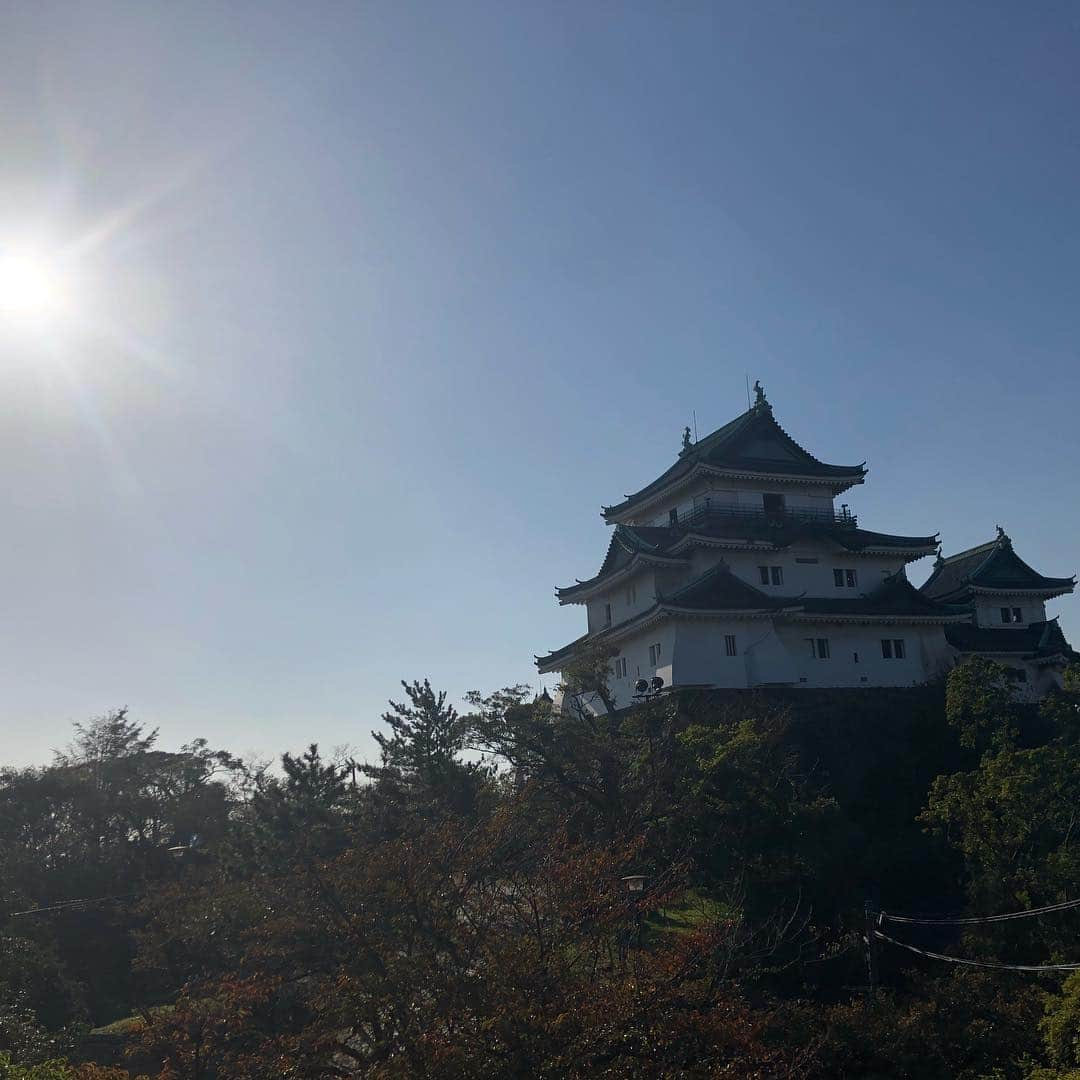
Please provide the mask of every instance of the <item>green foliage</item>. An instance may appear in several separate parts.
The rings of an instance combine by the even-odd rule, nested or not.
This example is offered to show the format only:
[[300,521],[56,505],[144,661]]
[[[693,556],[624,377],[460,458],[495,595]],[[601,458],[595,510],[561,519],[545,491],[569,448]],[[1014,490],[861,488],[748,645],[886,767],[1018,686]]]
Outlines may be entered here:
[[979,657],[972,657],[960,664],[951,672],[947,682],[946,701],[946,717],[950,725],[958,731],[961,745],[970,750],[982,750],[992,746],[999,749],[1012,744],[1016,736],[1014,725],[1016,706],[1005,666]]
[[[1078,697],[1070,689],[1049,698],[1041,710],[1048,739],[1043,744],[1021,749],[1015,741],[1015,703],[1001,693],[994,665],[982,664],[959,667],[950,680],[949,707],[967,719],[965,731],[978,733],[983,750],[975,768],[935,778],[922,820],[964,855],[969,899],[975,910],[985,913],[1047,903],[1072,897],[1080,870],[1080,847],[1076,844],[1080,822],[1080,740],[1076,739]],[[1055,941],[1055,927],[1041,922],[1030,930],[1047,928],[1043,947]],[[1063,946],[1069,941],[1069,925],[1060,921]],[[988,680],[989,685],[980,689],[978,678]]]
[[[607,688],[609,657],[600,651],[566,675],[567,705],[559,712],[521,686],[470,696],[462,716],[426,680],[403,684],[405,696],[384,714],[378,765],[326,759],[317,746],[282,756],[280,771],[250,767],[199,740],[171,754],[122,710],[77,729],[75,742],[48,767],[0,773],[0,904],[9,913],[80,896],[117,898],[10,921],[0,945],[0,1079],[83,1080],[107,1074],[88,1065],[59,1063],[81,1021],[109,1023],[86,1043],[104,1054],[125,1040],[161,1080],[263,1080],[269,1076],[367,1078],[623,1077],[908,1077],[920,1080],[1063,1080],[1080,1072],[1080,977],[1064,981],[949,969],[882,946],[877,994],[863,993],[863,899],[876,895],[892,910],[1007,910],[1074,896],[1080,776],[1080,676],[1036,710],[1016,702],[996,665],[963,664],[945,684],[908,690],[681,692],[627,708]],[[1036,962],[1077,959],[1075,912],[976,928],[957,939],[911,927],[905,939],[957,954]],[[204,839],[179,862],[165,851],[197,834]],[[629,894],[623,876],[645,875],[644,892]]]

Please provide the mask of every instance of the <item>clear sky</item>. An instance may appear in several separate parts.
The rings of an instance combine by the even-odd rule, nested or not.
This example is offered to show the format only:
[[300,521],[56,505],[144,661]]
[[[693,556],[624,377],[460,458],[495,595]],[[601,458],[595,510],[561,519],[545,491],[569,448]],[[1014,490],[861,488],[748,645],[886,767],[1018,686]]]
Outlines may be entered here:
[[[870,478],[849,500],[868,528],[942,535],[947,553],[990,539],[999,521],[1035,568],[1057,576],[1079,570],[1080,12],[1074,3],[403,3],[35,3],[6,3],[0,33],[0,242],[59,251],[77,316],[0,332],[0,506],[3,516],[0,664],[4,762],[44,761],[77,721],[126,704],[171,746],[200,734],[239,753],[348,743],[370,754],[369,732],[401,678],[426,677],[453,694],[537,679],[530,658],[580,634],[582,610],[556,607],[552,588],[595,573],[609,537],[597,511],[670,465],[694,409],[702,436],[745,408],[745,376],[762,379],[781,424],[822,459],[869,461]],[[1080,599],[1052,602],[1073,642],[1080,645]]]

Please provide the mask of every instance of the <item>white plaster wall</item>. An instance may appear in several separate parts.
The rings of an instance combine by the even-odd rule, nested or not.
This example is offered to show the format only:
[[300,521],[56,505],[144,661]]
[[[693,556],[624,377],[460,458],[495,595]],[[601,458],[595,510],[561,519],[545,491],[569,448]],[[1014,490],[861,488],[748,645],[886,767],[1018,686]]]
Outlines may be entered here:
[[[651,679],[655,674],[664,679],[666,687],[673,684],[672,671],[676,645],[676,624],[669,620],[645,630],[638,634],[619,643],[617,656],[626,658],[628,671],[626,678],[610,677],[609,684],[620,706],[631,703],[634,683],[640,678]],[[660,662],[655,666],[650,664],[650,646],[657,643],[661,646]]]
[[[902,559],[873,556],[855,556],[835,551],[830,544],[816,547],[804,546],[769,552],[722,552],[734,574],[770,595],[798,595],[804,593],[810,596],[840,599],[852,599],[869,594],[879,587],[885,578],[898,572],[904,565]],[[758,568],[763,565],[783,567],[783,586],[762,585]],[[833,569],[855,569],[858,584],[853,588],[835,586]],[[818,563],[799,563],[800,559],[818,558]]]
[[[976,624],[982,627],[1001,628],[1021,628],[1033,622],[1045,621],[1046,617],[1045,603],[1037,598],[991,597],[980,596],[975,600]],[[1001,607],[1018,607],[1022,608],[1023,622],[1019,624],[1013,623],[1003,624],[1001,618]]]
[[[726,687],[748,687],[746,646],[769,626],[768,622],[743,620],[715,621],[688,620],[677,621],[673,674],[676,685],[705,684]],[[726,655],[725,637],[729,633],[736,638],[736,656]]]
[[[839,624],[806,624],[779,626],[778,635],[787,647],[794,661],[797,684],[812,687],[904,686],[924,682],[929,676],[927,665],[936,648],[936,639],[944,637],[940,627],[873,627]],[[880,642],[882,637],[905,640],[905,659],[883,659]],[[806,638],[828,638],[830,645],[830,658],[825,660],[811,658]]]

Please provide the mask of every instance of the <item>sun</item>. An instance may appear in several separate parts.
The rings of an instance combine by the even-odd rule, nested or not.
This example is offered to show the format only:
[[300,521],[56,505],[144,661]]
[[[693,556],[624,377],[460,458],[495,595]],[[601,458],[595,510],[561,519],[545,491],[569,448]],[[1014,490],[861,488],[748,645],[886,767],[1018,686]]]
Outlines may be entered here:
[[30,250],[0,250],[0,324],[39,324],[54,321],[67,314],[70,303],[68,283],[60,260],[42,252]]

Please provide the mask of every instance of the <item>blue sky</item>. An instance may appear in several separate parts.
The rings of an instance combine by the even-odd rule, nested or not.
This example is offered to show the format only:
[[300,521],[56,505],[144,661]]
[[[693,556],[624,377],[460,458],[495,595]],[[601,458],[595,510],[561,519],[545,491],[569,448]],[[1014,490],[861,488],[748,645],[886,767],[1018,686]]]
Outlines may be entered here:
[[[596,571],[608,538],[597,510],[655,477],[672,459],[693,409],[702,435],[745,408],[744,376],[761,379],[784,427],[825,461],[869,461],[869,482],[850,501],[867,527],[942,535],[948,552],[987,540],[1002,522],[1025,558],[1050,575],[1080,570],[1077,406],[1080,297],[1080,17],[1074,4],[685,3],[41,4],[9,5],[0,46],[0,249],[16,233],[74,252],[84,318],[77,328],[0,336],[0,483],[5,527],[0,658],[6,762],[40,761],[67,740],[71,723],[125,704],[173,745],[191,737],[269,756],[313,740],[372,752],[368,735],[401,678],[427,677],[453,694],[536,679],[530,658],[581,633],[581,610],[557,608],[551,589]],[[1080,640],[1080,605],[1056,601],[1073,642]]]

